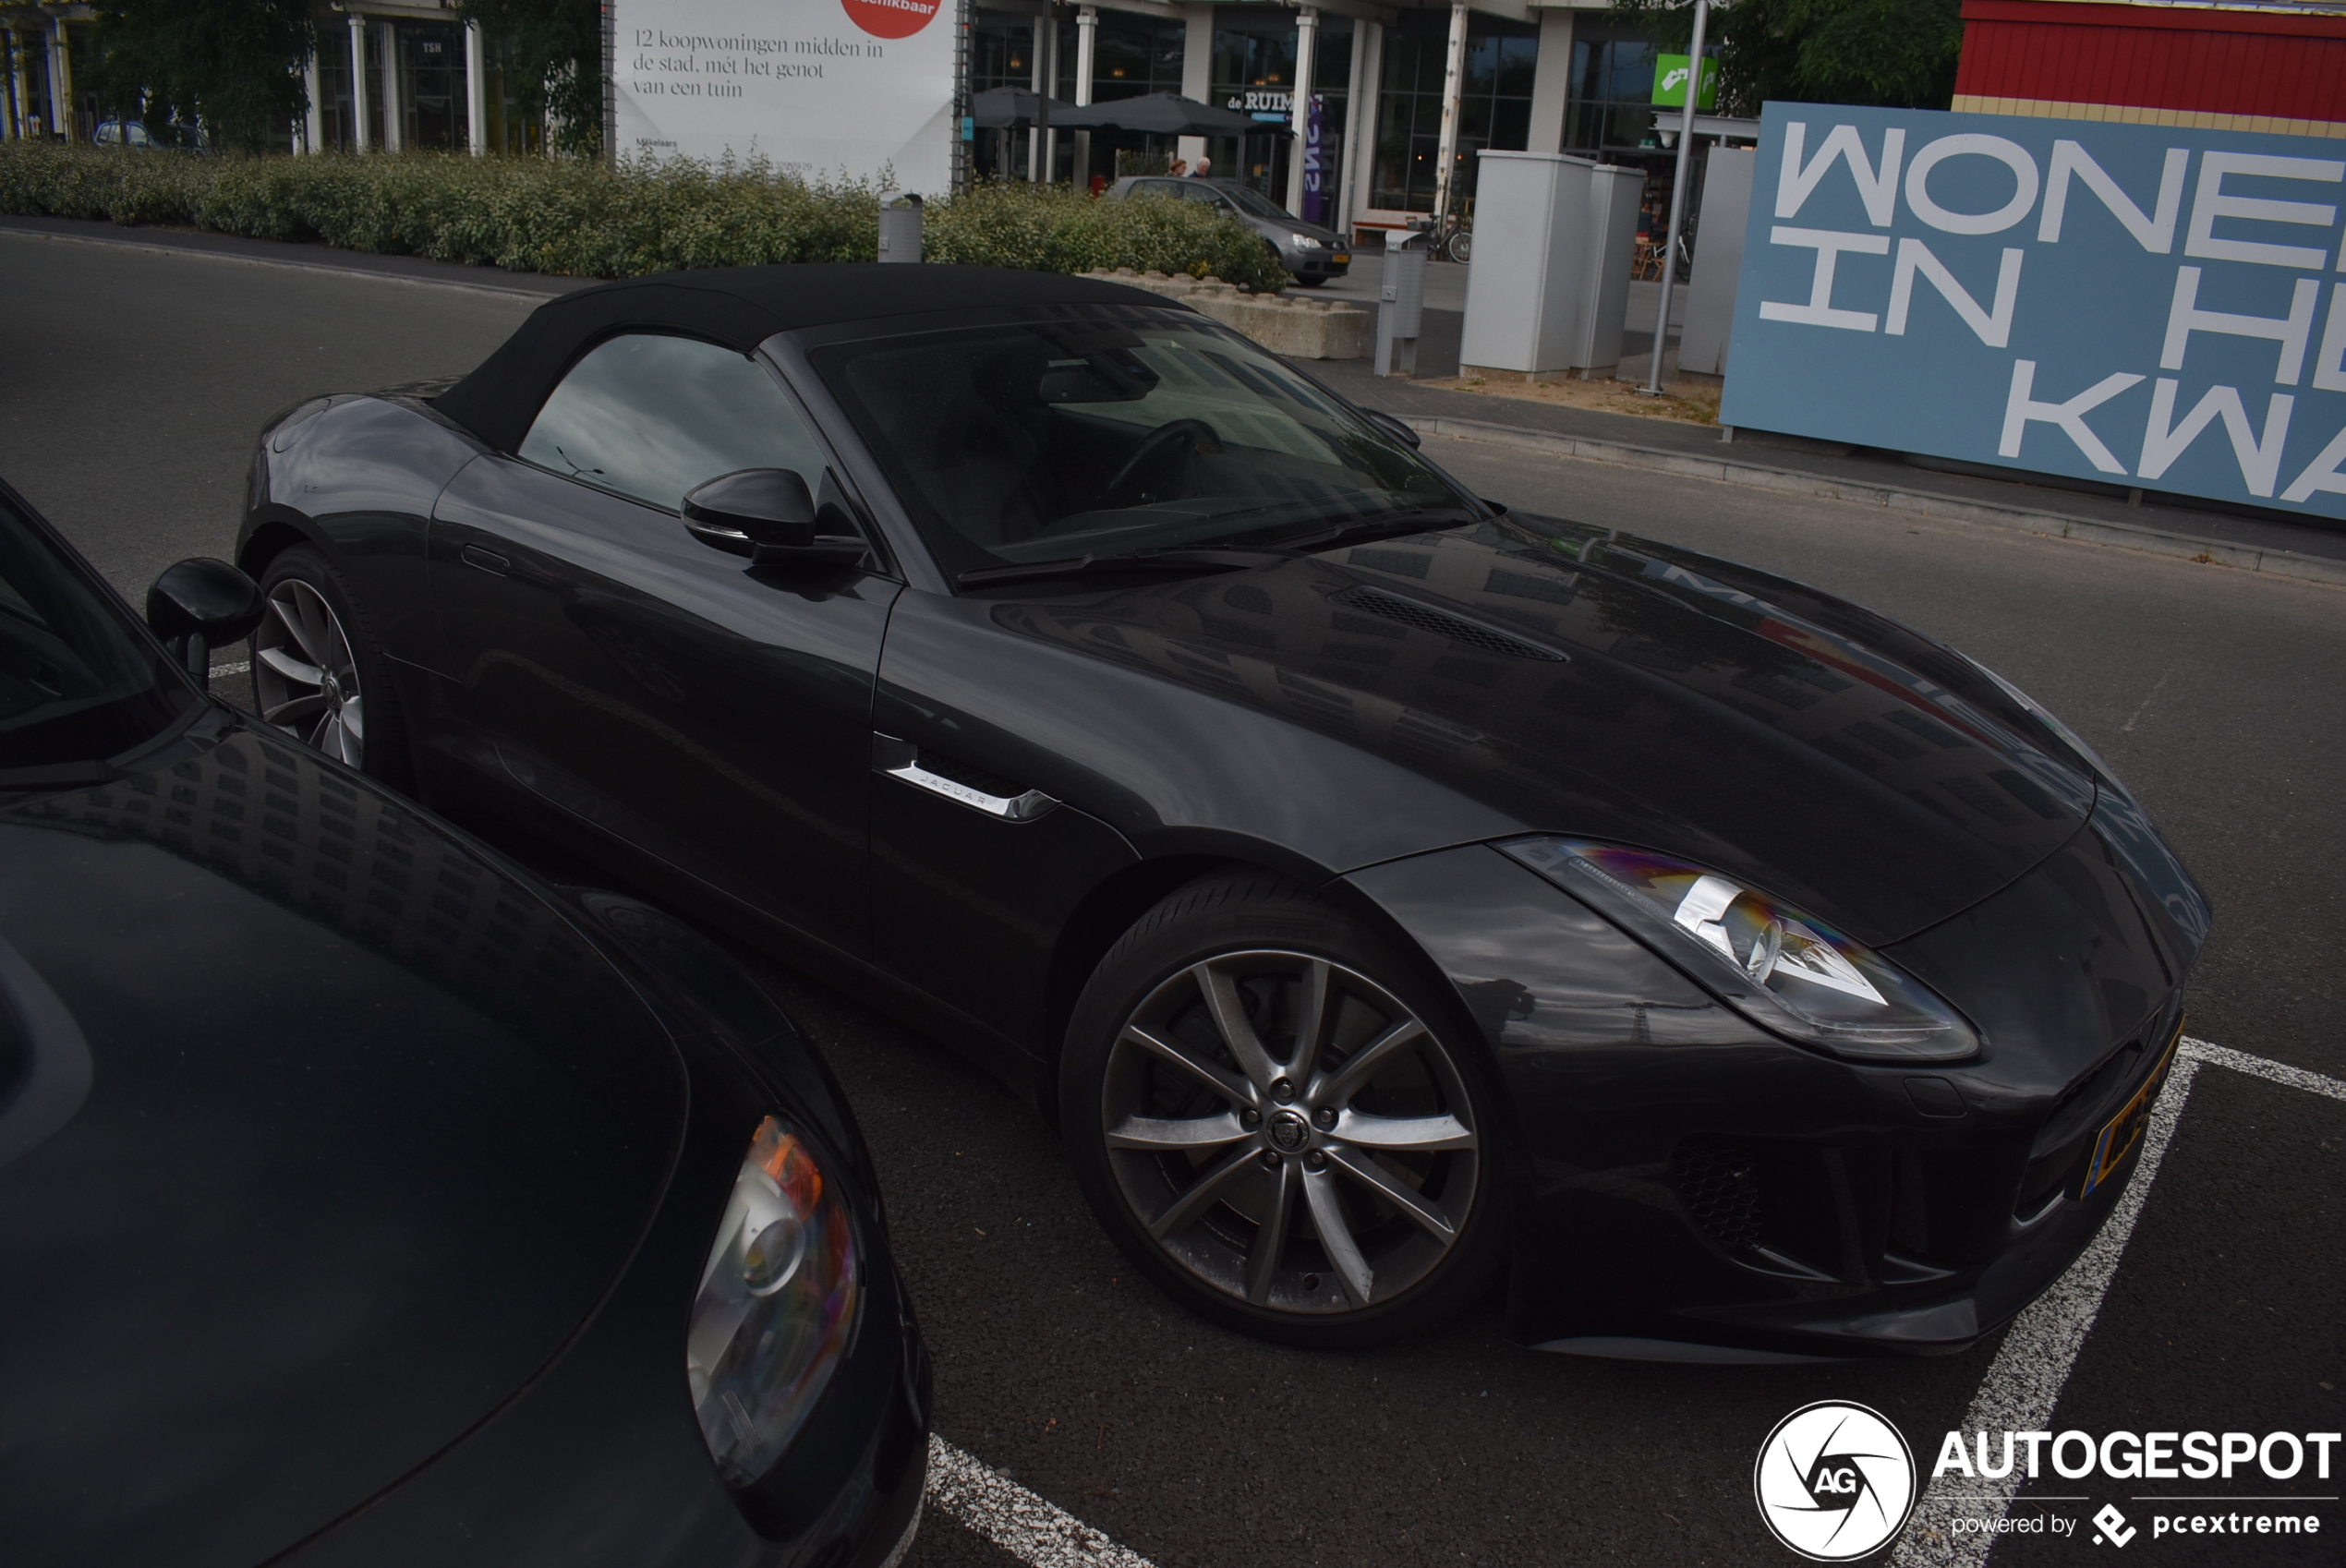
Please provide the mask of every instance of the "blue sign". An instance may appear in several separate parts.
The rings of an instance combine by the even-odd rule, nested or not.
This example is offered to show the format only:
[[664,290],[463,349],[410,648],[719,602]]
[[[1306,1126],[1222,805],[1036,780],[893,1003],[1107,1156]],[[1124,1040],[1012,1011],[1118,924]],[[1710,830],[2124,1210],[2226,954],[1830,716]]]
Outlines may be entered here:
[[2052,119],[1771,103],[1766,106],[1720,420],[1723,423],[2346,518],[2346,147],[2327,139]]

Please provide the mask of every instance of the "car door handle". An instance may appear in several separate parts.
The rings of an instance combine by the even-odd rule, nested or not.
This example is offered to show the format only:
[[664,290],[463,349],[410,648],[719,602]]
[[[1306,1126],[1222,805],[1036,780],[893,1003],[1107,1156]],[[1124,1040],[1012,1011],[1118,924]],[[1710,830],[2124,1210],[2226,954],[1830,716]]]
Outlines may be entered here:
[[461,559],[466,565],[498,575],[507,575],[510,570],[510,561],[505,557],[474,545],[467,544],[460,550]]
[[924,765],[913,743],[874,732],[874,766],[889,777],[1002,820],[1022,823],[1041,817],[1060,802],[1042,791],[1031,789],[1015,795],[997,794],[950,778]]

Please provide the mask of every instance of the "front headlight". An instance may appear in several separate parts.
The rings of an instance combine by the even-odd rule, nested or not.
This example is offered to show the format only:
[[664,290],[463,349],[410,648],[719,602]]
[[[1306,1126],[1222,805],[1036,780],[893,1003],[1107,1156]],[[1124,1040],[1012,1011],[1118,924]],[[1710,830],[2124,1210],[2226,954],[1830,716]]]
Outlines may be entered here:
[[853,1222],[835,1185],[828,1182],[807,1142],[789,1123],[769,1115],[761,1124],[739,1174],[702,1276],[688,1331],[687,1369],[692,1396],[706,1441],[723,1478],[736,1486],[753,1482],[779,1459],[816,1403],[852,1338],[859,1305],[858,1263]]
[[1291,247],[1300,250],[1317,250],[1323,248],[1323,242],[1314,237],[1299,234],[1290,234],[1289,240]]
[[1757,1024],[1847,1059],[1893,1062],[1946,1061],[1974,1055],[1977,1038],[1958,1012],[1885,959],[1820,921],[1731,879],[1673,858],[1626,847],[1561,838],[1539,838],[1500,845],[1506,853],[1612,917]]

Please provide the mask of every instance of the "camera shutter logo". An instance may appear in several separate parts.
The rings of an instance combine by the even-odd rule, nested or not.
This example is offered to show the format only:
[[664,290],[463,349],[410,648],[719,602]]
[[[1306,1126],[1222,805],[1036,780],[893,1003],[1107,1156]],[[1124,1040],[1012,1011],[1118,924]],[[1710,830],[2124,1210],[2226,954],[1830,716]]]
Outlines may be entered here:
[[1754,1470],[1754,1493],[1763,1520],[1781,1544],[1812,1561],[1836,1562],[1862,1558],[1888,1543],[1905,1524],[1917,1498],[1917,1472],[1911,1451],[1895,1427],[1878,1412],[1860,1405],[1826,1401],[1805,1405],[1780,1421],[1762,1445]]

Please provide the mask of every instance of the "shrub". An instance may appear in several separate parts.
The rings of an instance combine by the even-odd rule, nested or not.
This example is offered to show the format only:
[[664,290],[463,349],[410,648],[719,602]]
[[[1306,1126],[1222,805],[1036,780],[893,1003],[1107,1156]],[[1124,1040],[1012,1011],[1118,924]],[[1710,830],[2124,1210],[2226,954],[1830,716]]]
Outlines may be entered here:
[[[869,261],[876,257],[878,189],[867,181],[813,186],[758,163],[599,163],[424,153],[247,158],[10,140],[0,144],[0,212],[201,228],[240,235],[574,276],[612,278],[680,268],[803,261]],[[1262,292],[1287,282],[1269,246],[1242,224],[1195,203],[1158,197],[1099,200],[1064,187],[989,183],[925,207],[925,254],[932,261],[1073,272],[1117,267],[1211,275]]]

